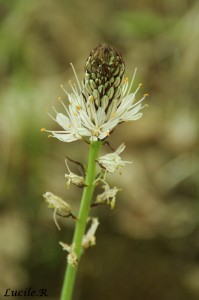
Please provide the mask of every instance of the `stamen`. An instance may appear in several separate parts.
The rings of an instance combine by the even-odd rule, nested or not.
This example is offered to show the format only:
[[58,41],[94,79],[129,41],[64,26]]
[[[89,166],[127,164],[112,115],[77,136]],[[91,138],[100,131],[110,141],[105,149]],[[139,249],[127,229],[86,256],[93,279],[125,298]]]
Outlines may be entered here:
[[68,109],[67,108],[63,102],[64,101],[60,101],[62,104],[67,113],[68,113]]
[[72,63],[70,63],[71,66],[76,79],[80,92],[81,92],[81,86],[76,72],[74,67]]
[[141,83],[140,83],[137,88],[133,94],[134,94],[134,98],[135,96],[142,85]]
[[110,131],[106,132],[106,135],[107,137],[110,136]]
[[116,114],[114,111],[111,115],[112,119],[113,118],[117,115]]
[[90,102],[94,102],[94,98],[91,94],[91,97],[90,95],[88,99]]
[[77,89],[76,91],[71,81],[69,81],[69,84],[73,92],[76,96],[78,96]]
[[47,130],[45,129],[46,132],[55,133],[64,133],[62,134],[66,133],[66,130],[61,130],[63,131],[59,130],[61,131],[57,130],[51,131],[52,130]]
[[68,171],[70,175],[71,172],[68,165],[67,160],[68,159],[65,159],[65,163]]
[[56,216],[56,215],[58,208],[55,208],[55,209],[53,213],[53,218],[56,225],[58,229],[58,230],[62,230],[61,229],[57,221]]
[[53,110],[54,110],[57,115],[58,113],[53,105]]
[[47,130],[45,128],[41,128],[40,131],[43,132]]
[[46,113],[56,122],[57,122],[55,118],[49,113]]
[[146,97],[145,94],[139,101],[133,104],[130,108],[130,109],[136,106],[143,101]]
[[127,96],[130,92],[132,87],[135,77],[137,70],[137,69],[136,67],[131,81],[131,82],[129,86],[129,88],[127,92]]
[[66,90],[62,84],[60,86],[63,91],[67,94],[68,97],[69,95],[69,94]]

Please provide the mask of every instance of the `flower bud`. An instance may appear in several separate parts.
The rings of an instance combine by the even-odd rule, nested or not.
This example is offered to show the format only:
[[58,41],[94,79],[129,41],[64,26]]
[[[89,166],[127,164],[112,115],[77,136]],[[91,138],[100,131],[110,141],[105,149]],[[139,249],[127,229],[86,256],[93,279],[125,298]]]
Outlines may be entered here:
[[[121,93],[117,93],[120,89],[120,85],[121,85],[125,69],[125,65],[121,55],[112,47],[105,44],[100,45],[95,48],[91,51],[86,63],[85,72],[85,81],[84,79],[85,87],[85,91],[86,96],[93,96],[95,100],[96,107],[104,107],[107,109],[113,99],[119,99]],[[105,98],[108,99],[108,103],[104,104],[103,102]]]

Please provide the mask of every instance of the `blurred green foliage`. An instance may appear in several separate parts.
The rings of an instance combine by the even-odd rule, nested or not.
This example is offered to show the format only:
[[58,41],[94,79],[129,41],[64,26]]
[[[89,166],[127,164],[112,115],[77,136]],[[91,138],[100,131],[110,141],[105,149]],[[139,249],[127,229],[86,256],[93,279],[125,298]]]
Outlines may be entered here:
[[41,127],[56,129],[56,125],[47,115],[47,111],[53,112],[51,106],[56,106],[57,111],[62,109],[56,99],[60,96],[66,101],[59,86],[62,82],[68,89],[68,80],[74,78],[69,63],[72,61],[81,79],[83,75],[85,62],[90,50],[100,42],[110,43],[121,51],[126,61],[126,76],[131,76],[135,67],[139,67],[135,85],[142,81],[143,87],[142,92],[151,94],[148,100],[149,107],[145,109],[143,118],[137,122],[125,124],[119,127],[110,138],[111,145],[116,148],[121,142],[125,142],[127,149],[123,156],[125,160],[133,160],[133,164],[125,168],[122,175],[111,176],[110,181],[123,189],[118,198],[115,210],[111,213],[108,208],[95,208],[92,213],[100,217],[100,226],[97,235],[97,247],[88,250],[81,265],[74,299],[110,299],[196,300],[199,295],[199,268],[198,261],[199,241],[199,207],[198,202],[199,190],[198,135],[199,131],[198,94],[199,62],[199,3],[195,0],[107,1],[53,1],[8,0],[0,1],[0,150],[0,290],[11,288],[21,289],[30,286],[37,288],[47,288],[49,292],[49,299],[58,299],[65,267],[65,254],[57,243],[61,240],[70,242],[74,226],[72,220],[60,220],[63,230],[58,232],[53,222],[52,213],[43,202],[42,194],[48,190],[63,197],[77,210],[81,193],[77,188],[66,189],[64,160],[67,155],[86,164],[88,145],[79,143],[65,144],[49,138],[40,132]]

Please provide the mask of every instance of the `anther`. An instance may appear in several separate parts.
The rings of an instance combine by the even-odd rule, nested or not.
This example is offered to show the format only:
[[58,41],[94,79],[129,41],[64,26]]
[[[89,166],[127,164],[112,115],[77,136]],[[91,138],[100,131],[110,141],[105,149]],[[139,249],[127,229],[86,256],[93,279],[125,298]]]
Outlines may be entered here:
[[107,138],[109,135],[110,137],[110,132],[108,130],[106,133]]
[[40,131],[42,132],[46,130],[45,128],[41,128]]

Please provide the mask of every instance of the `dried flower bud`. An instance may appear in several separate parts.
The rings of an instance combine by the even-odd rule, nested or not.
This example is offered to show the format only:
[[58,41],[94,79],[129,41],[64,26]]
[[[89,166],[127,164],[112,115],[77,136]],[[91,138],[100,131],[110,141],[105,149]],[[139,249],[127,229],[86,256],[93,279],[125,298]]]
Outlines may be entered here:
[[67,178],[67,186],[69,189],[70,183],[71,183],[79,187],[84,187],[85,185],[85,180],[83,176],[80,176],[75,174],[71,172],[67,163],[67,160],[65,160],[65,163],[68,170],[69,174],[65,174],[65,178]]
[[56,225],[59,230],[61,230],[61,229],[58,223],[56,217],[56,212],[63,213],[71,214],[71,208],[69,204],[65,202],[62,198],[59,197],[50,192],[46,192],[43,196],[48,205],[48,207],[54,209],[53,217]]
[[100,45],[95,48],[91,51],[86,63],[85,72],[85,77],[84,81],[85,85],[86,96],[91,96],[95,103],[96,107],[102,107],[106,110],[114,98],[115,99],[119,99],[121,95],[121,85],[125,69],[125,65],[121,55],[112,47],[105,44]]
[[82,243],[82,247],[85,249],[89,248],[90,247],[95,245],[96,244],[96,240],[95,233],[99,225],[99,222],[97,218],[92,218],[92,223],[86,234],[84,235]]
[[120,189],[116,188],[118,187],[110,188],[109,186],[105,181],[103,187],[104,191],[103,193],[98,195],[96,199],[95,205],[98,204],[105,204],[110,205],[110,206],[112,210],[115,206],[115,202],[117,193]]
[[70,254],[67,255],[67,258],[68,264],[73,266],[73,267],[77,266],[78,263],[78,259],[76,253],[74,252],[75,244],[72,244],[70,247],[68,244],[61,242],[58,243],[64,248],[62,249],[66,251]]
[[99,165],[103,168],[108,172],[112,173],[121,168],[125,166],[125,164],[128,164],[133,162],[127,161],[123,161],[120,156],[120,152],[121,153],[124,151],[125,147],[124,143],[123,145],[122,143],[117,149],[115,152],[107,154],[103,156],[99,157],[98,161]]

